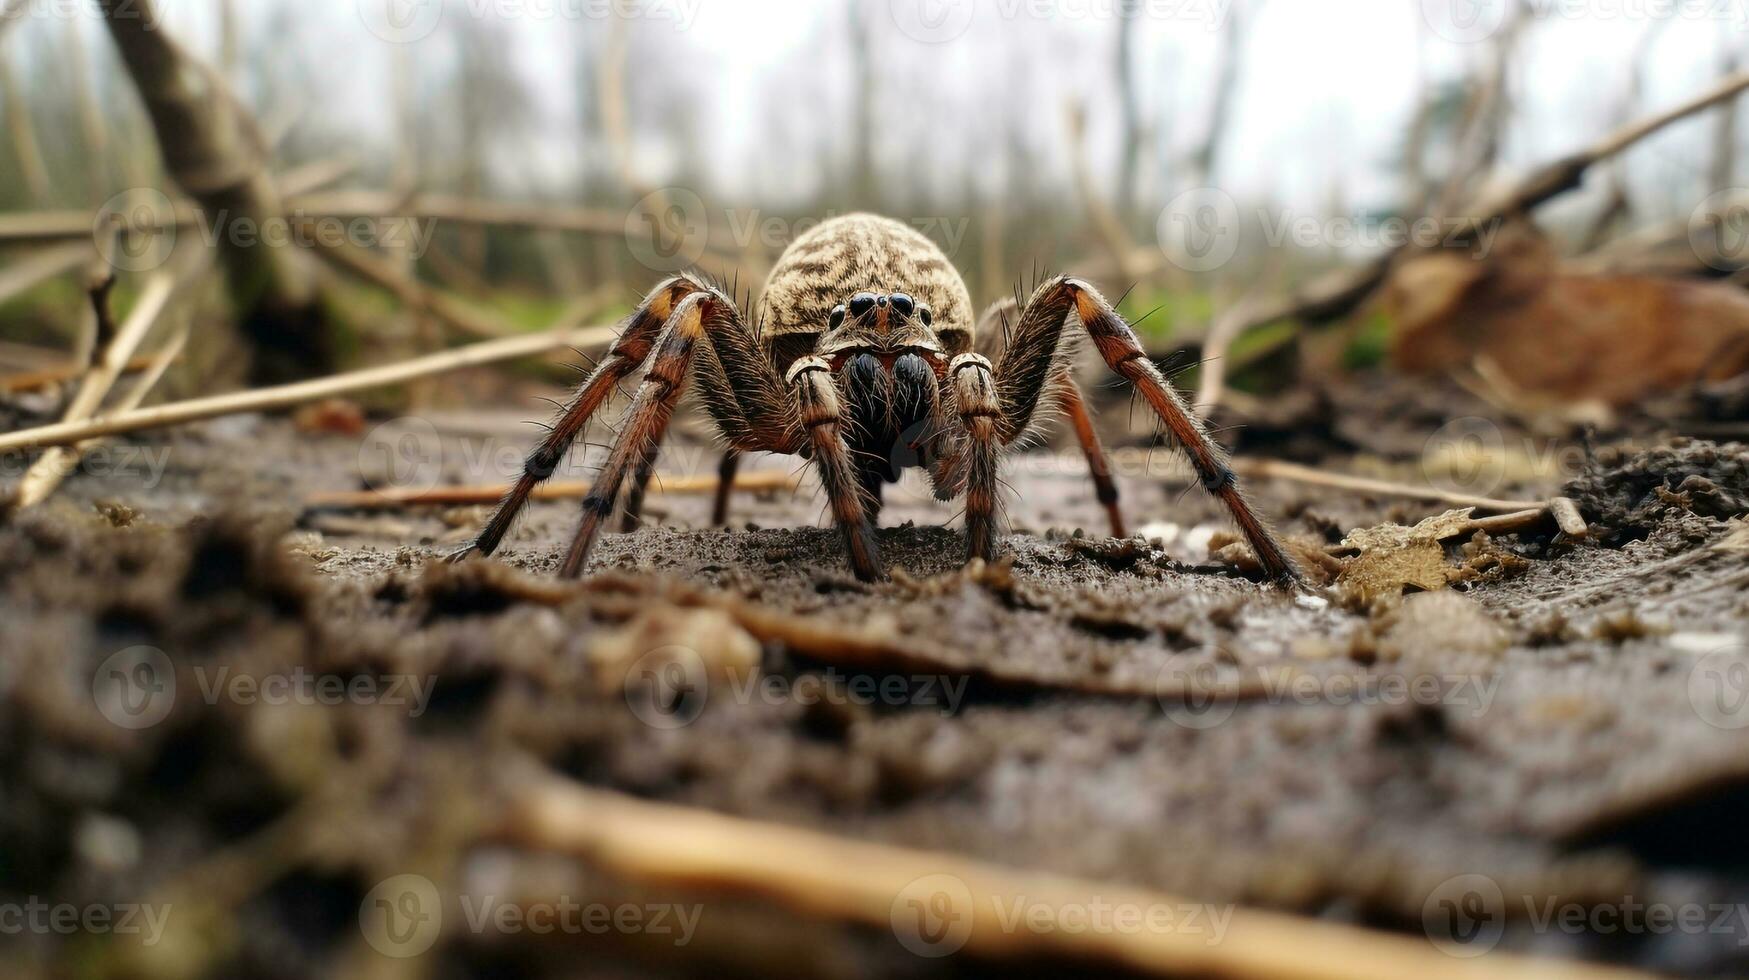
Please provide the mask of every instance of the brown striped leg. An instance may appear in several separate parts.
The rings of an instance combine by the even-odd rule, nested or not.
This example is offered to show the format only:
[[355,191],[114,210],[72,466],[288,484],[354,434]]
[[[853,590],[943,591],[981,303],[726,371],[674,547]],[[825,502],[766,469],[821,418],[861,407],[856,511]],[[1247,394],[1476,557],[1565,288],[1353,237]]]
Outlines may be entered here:
[[880,564],[872,526],[867,516],[858,473],[842,434],[840,400],[827,360],[816,355],[799,358],[790,368],[787,380],[793,391],[809,448],[845,543],[851,567],[858,578],[865,581],[880,581],[886,575]]
[[658,336],[648,369],[627,410],[619,434],[602,469],[582,503],[583,516],[568,553],[560,569],[560,577],[573,578],[580,576],[601,530],[611,515],[623,481],[646,458],[654,455],[684,388],[692,355],[704,335],[704,310],[717,299],[710,293],[694,293],[680,302]]
[[948,368],[949,384],[958,418],[967,435],[965,446],[965,515],[968,558],[992,559],[995,548],[999,447],[998,424],[1001,414],[990,361],[979,353],[965,353],[953,358]]
[[730,501],[738,471],[740,456],[739,452],[732,448],[726,450],[719,465],[718,479],[712,513],[712,522],[714,526],[723,526],[727,525]]
[[1063,407],[1068,415],[1087,462],[1097,498],[1107,513],[1113,537],[1122,538],[1127,536],[1119,501],[1119,493],[1111,469],[1110,461],[1103,448],[1082,390],[1066,368],[1061,372],[1058,384]]
[[622,512],[620,529],[621,533],[630,533],[640,528],[642,511],[649,484],[653,477],[659,454],[659,443],[652,443],[640,462],[632,481],[626,492]]
[[617,341],[577,391],[547,436],[526,459],[523,472],[474,541],[448,558],[453,562],[475,554],[490,555],[495,551],[536,486],[550,477],[592,416],[599,410],[620,382],[636,370],[648,356],[660,329],[683,298],[703,287],[686,277],[674,277],[655,287],[628,320]]
[[1242,495],[1223,448],[1208,437],[1201,422],[1147,356],[1127,323],[1089,283],[1061,276],[1042,285],[1029,300],[996,373],[1007,439],[1025,430],[1045,381],[1056,371],[1068,313],[1073,310],[1109,367],[1130,381],[1160,417],[1177,444],[1185,451],[1204,488],[1222,502],[1252,547],[1269,578],[1284,586],[1300,581],[1297,569],[1267,526]]

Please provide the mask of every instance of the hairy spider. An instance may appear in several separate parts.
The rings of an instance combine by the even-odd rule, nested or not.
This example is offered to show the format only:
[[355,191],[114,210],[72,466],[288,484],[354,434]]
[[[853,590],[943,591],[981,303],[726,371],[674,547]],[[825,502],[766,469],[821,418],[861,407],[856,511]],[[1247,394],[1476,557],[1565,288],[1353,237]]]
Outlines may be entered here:
[[1116,535],[1123,536],[1117,491],[1082,395],[1066,366],[1075,336],[1064,329],[1078,320],[1107,364],[1141,393],[1193,464],[1203,486],[1227,507],[1271,579],[1284,585],[1297,579],[1295,566],[1241,494],[1225,455],[1144,352],[1128,324],[1090,284],[1061,276],[1041,284],[1024,306],[998,303],[974,326],[969,295],[961,277],[934,243],[902,222],[857,213],[823,222],[792,242],[771,272],[763,293],[764,321],[756,329],[723,291],[696,276],[679,274],[655,287],[628,319],[618,340],[577,391],[477,539],[454,558],[493,553],[536,485],[547,478],[619,382],[649,363],[604,466],[583,503],[583,518],[560,571],[566,578],[580,575],[629,475],[628,514],[633,522],[664,434],[691,370],[695,388],[727,444],[715,515],[721,524],[738,452],[762,451],[805,456],[816,466],[856,576],[867,581],[884,577],[873,529],[881,504],[881,488],[907,466],[923,466],[939,500],[965,496],[966,557],[991,559],[995,548],[999,454],[1030,429],[1045,399],[1060,406],[1070,417]]

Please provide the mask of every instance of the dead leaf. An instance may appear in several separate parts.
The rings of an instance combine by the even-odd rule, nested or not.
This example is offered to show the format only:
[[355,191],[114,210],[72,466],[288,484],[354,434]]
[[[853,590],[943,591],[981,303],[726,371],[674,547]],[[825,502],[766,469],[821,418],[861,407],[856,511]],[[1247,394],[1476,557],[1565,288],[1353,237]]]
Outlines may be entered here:
[[1580,274],[1567,267],[1539,231],[1526,222],[1508,224],[1484,257],[1442,249],[1402,263],[1386,286],[1385,305],[1397,325],[1391,357],[1400,369],[1420,373],[1468,372],[1480,362],[1496,368],[1495,388],[1511,389],[1513,401],[1625,405],[1657,393],[1686,387],[1697,381],[1730,378],[1749,368],[1749,298],[1739,286],[1642,275]]
[[1444,588],[1459,572],[1447,561],[1442,540],[1473,531],[1470,508],[1463,508],[1426,519],[1411,528],[1389,523],[1353,531],[1341,542],[1344,548],[1358,549],[1359,553],[1346,561],[1337,581],[1338,587],[1365,601],[1383,595],[1399,595],[1409,588],[1432,591]]

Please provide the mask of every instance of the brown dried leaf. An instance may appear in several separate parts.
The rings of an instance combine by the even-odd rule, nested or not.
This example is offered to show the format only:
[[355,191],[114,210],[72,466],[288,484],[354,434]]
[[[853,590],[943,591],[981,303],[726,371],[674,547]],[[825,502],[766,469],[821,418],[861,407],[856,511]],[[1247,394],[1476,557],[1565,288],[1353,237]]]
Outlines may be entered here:
[[1399,595],[1411,587],[1425,591],[1441,590],[1456,576],[1457,570],[1448,563],[1441,540],[1472,531],[1471,509],[1466,508],[1446,512],[1409,527],[1389,523],[1353,531],[1342,542],[1342,547],[1357,549],[1359,554],[1347,560],[1337,582],[1338,586],[1358,598],[1366,600],[1383,595]]

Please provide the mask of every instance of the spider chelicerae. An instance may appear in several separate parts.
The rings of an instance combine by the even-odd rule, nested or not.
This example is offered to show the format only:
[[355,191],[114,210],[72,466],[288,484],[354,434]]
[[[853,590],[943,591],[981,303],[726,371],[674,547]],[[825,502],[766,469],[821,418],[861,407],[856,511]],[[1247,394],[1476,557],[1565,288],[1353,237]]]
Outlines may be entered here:
[[1270,579],[1284,585],[1297,581],[1296,567],[1240,492],[1227,457],[1142,349],[1130,327],[1093,286],[1077,278],[1055,277],[1040,285],[1023,307],[1011,301],[994,306],[974,325],[969,293],[960,275],[933,241],[899,221],[855,213],[820,223],[789,245],[770,274],[761,298],[765,318],[755,327],[726,293],[704,279],[683,273],[658,284],[628,318],[618,339],[575,394],[478,537],[454,558],[494,552],[533,489],[548,477],[621,380],[648,364],[603,468],[583,502],[583,518],[560,570],[564,577],[580,576],[628,478],[628,515],[633,522],[669,421],[691,374],[695,389],[727,445],[716,513],[721,523],[738,453],[760,451],[804,456],[816,467],[855,575],[867,581],[885,577],[874,532],[883,486],[910,465],[924,468],[938,499],[965,498],[966,558],[992,559],[996,547],[999,456],[1055,404],[1069,415],[1116,536],[1124,533],[1116,488],[1081,391],[1067,369],[1077,320],[1109,367],[1134,385],[1186,453],[1204,487],[1227,507]]

